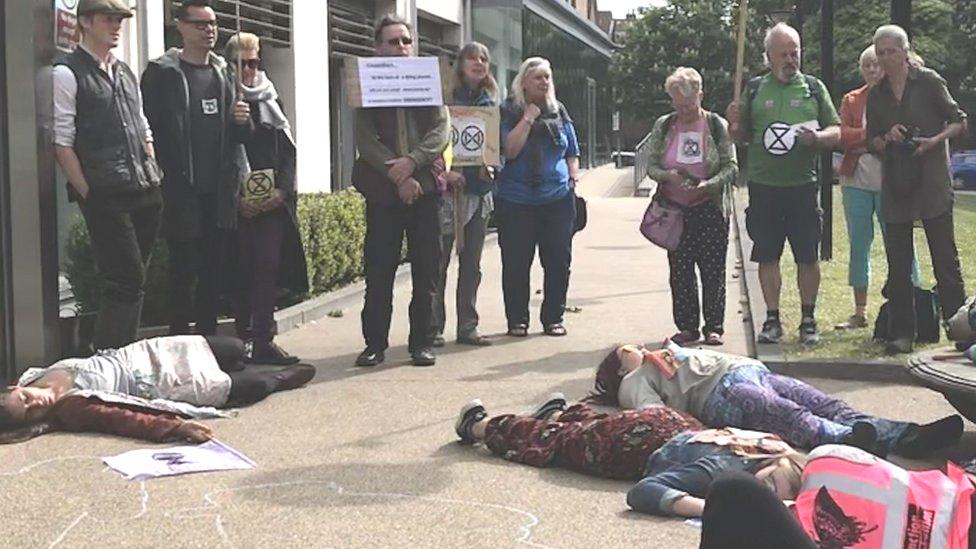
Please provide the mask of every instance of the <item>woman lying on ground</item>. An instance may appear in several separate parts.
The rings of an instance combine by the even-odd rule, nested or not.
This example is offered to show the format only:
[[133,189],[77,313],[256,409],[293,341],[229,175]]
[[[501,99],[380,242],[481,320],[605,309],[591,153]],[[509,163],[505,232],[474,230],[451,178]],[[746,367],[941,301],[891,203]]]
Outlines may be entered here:
[[68,358],[46,368],[31,368],[22,375],[17,385],[0,392],[0,443],[19,442],[50,431],[97,432],[154,441],[183,440],[202,442],[212,438],[211,428],[186,418],[228,417],[233,414],[216,408],[253,404],[274,392],[298,388],[314,378],[315,369],[308,365],[298,365],[282,369],[262,370],[244,366],[245,349],[242,341],[236,338],[212,336],[173,336],[142,340],[116,350],[103,351],[89,358]]
[[609,413],[598,413],[583,403],[567,408],[562,394],[554,394],[530,416],[506,414],[489,418],[481,400],[474,400],[463,407],[455,427],[457,435],[466,443],[482,443],[493,452],[508,460],[538,467],[557,466],[596,476],[628,480],[642,479],[628,492],[627,503],[634,511],[663,515],[701,516],[705,497],[713,477],[725,471],[744,471],[756,475],[785,500],[796,496],[804,457],[774,435],[732,429],[702,430],[699,421],[662,405]]
[[576,404],[568,408],[563,394],[555,393],[530,415],[522,416],[507,414],[489,418],[481,400],[473,400],[462,408],[454,429],[463,443],[482,443],[493,452],[508,460],[538,467],[558,466],[587,474],[608,478],[634,480],[641,478],[648,456],[674,436],[687,430],[701,429],[701,423],[688,415],[663,406],[653,406],[640,409],[600,413],[585,404]]
[[883,456],[892,451],[907,457],[917,457],[958,442],[963,430],[962,418],[955,415],[924,425],[888,420],[867,415],[799,380],[770,372],[762,363],[753,359],[707,350],[683,348],[667,340],[663,349],[653,352],[635,344],[615,346],[598,367],[595,386],[601,402],[632,410],[662,404],[692,415],[710,427],[731,426],[775,433],[791,444],[804,448],[834,443],[850,444]]

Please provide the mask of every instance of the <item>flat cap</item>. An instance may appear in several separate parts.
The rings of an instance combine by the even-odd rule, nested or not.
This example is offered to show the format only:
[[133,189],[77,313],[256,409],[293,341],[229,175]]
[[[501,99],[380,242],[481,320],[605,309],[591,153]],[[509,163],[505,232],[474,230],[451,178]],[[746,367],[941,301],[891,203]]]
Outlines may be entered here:
[[78,16],[97,14],[119,15],[127,18],[133,16],[133,12],[126,0],[80,0],[78,6]]

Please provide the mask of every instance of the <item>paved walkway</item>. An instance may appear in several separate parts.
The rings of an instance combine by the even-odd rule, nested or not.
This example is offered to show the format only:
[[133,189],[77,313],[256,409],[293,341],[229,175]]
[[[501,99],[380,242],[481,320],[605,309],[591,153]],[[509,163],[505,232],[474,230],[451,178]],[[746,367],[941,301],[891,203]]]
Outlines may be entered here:
[[[103,468],[98,458],[145,445],[135,441],[90,435],[48,435],[20,445],[0,447],[0,505],[4,510],[0,536],[8,546],[332,547],[665,547],[679,549],[697,547],[697,530],[681,522],[628,513],[624,497],[629,483],[595,479],[556,469],[538,469],[510,463],[456,443],[452,428],[458,408],[472,397],[481,397],[493,412],[525,411],[553,390],[579,399],[591,388],[594,367],[613,342],[638,341],[655,343],[672,333],[666,255],[643,240],[636,228],[648,199],[629,198],[629,171],[602,168],[589,172],[580,186],[590,205],[590,226],[576,238],[569,302],[582,311],[567,315],[568,338],[542,337],[537,319],[540,296],[534,295],[532,336],[521,340],[499,336],[494,347],[475,349],[448,344],[434,368],[411,368],[405,346],[409,285],[397,286],[394,324],[387,364],[370,370],[351,366],[362,345],[359,323],[360,295],[336,305],[345,312],[343,318],[328,318],[281,336],[280,344],[314,363],[320,372],[312,385],[243,410],[237,419],[212,421],[218,437],[258,462],[255,471],[196,475],[141,483],[125,481]],[[816,383],[865,409],[899,418],[929,420],[951,411],[938,394],[916,388],[831,381]],[[493,244],[486,247],[480,307],[484,334],[504,332],[498,248]],[[738,282],[730,277],[727,350],[746,352],[737,306]],[[532,287],[541,287],[541,271],[535,272]]]

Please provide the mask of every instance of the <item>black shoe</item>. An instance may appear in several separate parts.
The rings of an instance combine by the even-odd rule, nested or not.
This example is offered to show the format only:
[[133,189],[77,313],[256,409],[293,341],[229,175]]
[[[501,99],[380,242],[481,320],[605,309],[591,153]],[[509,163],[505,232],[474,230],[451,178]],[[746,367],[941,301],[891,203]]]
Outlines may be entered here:
[[856,421],[852,427],[852,431],[842,442],[847,445],[855,447],[866,451],[875,454],[877,450],[877,430],[873,424],[863,421]]
[[471,427],[485,418],[487,415],[484,405],[479,399],[474,399],[468,403],[461,409],[455,425],[455,431],[462,442],[470,444],[476,442],[471,432]]
[[508,328],[507,335],[514,337],[527,337],[528,333],[528,325],[523,323],[513,325]]
[[436,362],[436,357],[431,350],[432,349],[424,348],[411,353],[412,363],[415,366],[433,366]]
[[492,341],[485,337],[476,333],[463,336],[458,336],[457,341],[458,344],[474,346],[492,346]]
[[355,365],[361,367],[372,367],[382,363],[385,359],[384,351],[375,351],[367,347],[356,359]]
[[547,397],[547,401],[540,405],[531,415],[533,418],[540,420],[547,420],[552,415],[557,412],[561,412],[565,410],[567,405],[566,399],[564,394],[560,392],[554,392]]
[[562,323],[553,323],[555,324],[546,325],[544,328],[544,333],[549,336],[554,336],[558,337],[567,335],[567,331]]
[[437,335],[432,338],[432,346],[436,348],[441,348],[445,346],[445,340],[443,336],[441,335]]
[[276,391],[280,391],[296,389],[306,384],[314,378],[316,370],[313,366],[305,364],[301,364],[288,367],[280,371],[275,373],[274,377],[277,382]]
[[921,458],[936,450],[956,444],[960,439],[963,432],[964,425],[961,417],[957,415],[952,415],[924,425],[912,425],[899,440],[895,443],[894,450],[898,454],[908,458]]
[[286,352],[282,348],[272,341],[266,344],[260,344],[254,343],[251,355],[246,359],[247,363],[280,366],[288,366],[299,363],[300,359]]

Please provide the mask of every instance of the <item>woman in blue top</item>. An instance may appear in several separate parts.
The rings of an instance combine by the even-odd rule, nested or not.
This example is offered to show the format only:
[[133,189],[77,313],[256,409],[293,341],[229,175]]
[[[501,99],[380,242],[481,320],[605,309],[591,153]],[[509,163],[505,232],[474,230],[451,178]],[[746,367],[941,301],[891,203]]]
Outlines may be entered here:
[[[457,343],[480,346],[490,345],[491,341],[478,334],[477,329],[479,317],[476,308],[477,294],[481,279],[480,263],[489,217],[493,209],[491,186],[486,167],[464,167],[448,172],[446,177],[449,187],[443,196],[439,212],[442,240],[442,254],[437,291],[434,298],[431,320],[432,339],[435,347],[443,346],[446,320],[445,307],[446,277],[455,238],[455,210],[458,210],[459,227],[462,231],[462,244],[458,252],[459,267],[456,300],[458,317],[456,331]],[[454,105],[487,107],[497,105],[498,85],[489,71],[490,55],[486,46],[474,41],[464,46],[459,53],[452,81]]]
[[562,323],[568,285],[575,211],[574,185],[578,178],[579,148],[573,123],[565,109],[556,99],[550,63],[545,58],[533,57],[524,61],[512,85],[512,94],[502,106],[501,141],[506,163],[497,181],[496,204],[503,273],[503,290],[509,335],[519,337],[527,336],[529,319],[530,271],[537,247],[544,272],[543,299],[541,316],[544,332],[552,336],[565,336],[566,330]]

